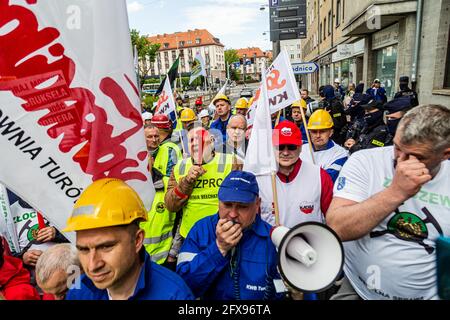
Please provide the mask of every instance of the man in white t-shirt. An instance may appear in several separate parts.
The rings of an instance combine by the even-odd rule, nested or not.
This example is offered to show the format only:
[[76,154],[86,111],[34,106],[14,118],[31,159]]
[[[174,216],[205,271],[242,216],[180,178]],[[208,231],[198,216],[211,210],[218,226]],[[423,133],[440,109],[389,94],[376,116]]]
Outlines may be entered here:
[[439,105],[424,105],[412,109],[402,118],[394,139],[394,146],[360,151],[351,156],[344,166],[335,185],[334,197],[327,214],[327,222],[337,233],[344,242],[346,256],[344,270],[346,277],[340,290],[332,299],[437,299],[435,241],[439,235],[450,236],[450,164],[448,160],[450,156],[450,109]]

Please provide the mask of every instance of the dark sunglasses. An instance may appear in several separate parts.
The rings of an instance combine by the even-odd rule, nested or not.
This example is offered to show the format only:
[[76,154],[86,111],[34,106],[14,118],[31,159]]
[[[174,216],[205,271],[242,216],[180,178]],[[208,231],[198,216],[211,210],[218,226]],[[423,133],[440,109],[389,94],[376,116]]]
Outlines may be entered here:
[[287,145],[281,145],[274,147],[278,150],[284,150],[287,146],[287,148],[289,151],[293,151],[297,150],[298,146],[289,144]]

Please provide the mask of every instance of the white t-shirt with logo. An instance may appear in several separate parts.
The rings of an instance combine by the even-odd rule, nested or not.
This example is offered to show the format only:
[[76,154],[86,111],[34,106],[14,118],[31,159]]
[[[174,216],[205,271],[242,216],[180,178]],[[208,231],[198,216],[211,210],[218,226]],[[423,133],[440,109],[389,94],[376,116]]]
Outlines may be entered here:
[[[414,197],[409,199],[380,223],[371,233],[355,241],[344,242],[345,255],[346,259],[344,269],[346,275],[357,292],[363,299],[438,299],[437,291],[435,241],[441,232],[445,236],[450,236],[450,161],[443,161],[439,172],[430,182],[426,183]],[[389,186],[394,176],[394,151],[392,146],[359,151],[351,156],[344,166],[334,188],[334,196],[360,202],[364,201]]]

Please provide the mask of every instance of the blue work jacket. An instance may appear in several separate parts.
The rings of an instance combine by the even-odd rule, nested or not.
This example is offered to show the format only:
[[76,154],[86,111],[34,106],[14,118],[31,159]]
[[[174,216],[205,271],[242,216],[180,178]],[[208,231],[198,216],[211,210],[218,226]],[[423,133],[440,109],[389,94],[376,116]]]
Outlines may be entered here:
[[[191,291],[184,281],[174,272],[151,261],[150,256],[145,252],[145,260],[140,273],[134,293],[128,300],[193,300],[193,296]],[[79,290],[73,287],[67,293],[66,300],[109,300],[108,294],[106,289],[98,289],[90,279],[85,274],[81,276],[80,286]]]
[[244,231],[243,236],[237,246],[224,257],[220,252],[216,244],[216,226],[220,216],[216,214],[199,220],[190,231],[181,248],[178,258],[177,271],[193,291],[195,296],[205,299],[220,300],[233,300],[246,299],[261,300],[282,299],[285,294],[276,292],[273,280],[280,281],[280,276],[277,270],[277,256],[276,249],[270,238],[271,225],[261,220],[260,215],[256,215],[255,221],[248,229]]

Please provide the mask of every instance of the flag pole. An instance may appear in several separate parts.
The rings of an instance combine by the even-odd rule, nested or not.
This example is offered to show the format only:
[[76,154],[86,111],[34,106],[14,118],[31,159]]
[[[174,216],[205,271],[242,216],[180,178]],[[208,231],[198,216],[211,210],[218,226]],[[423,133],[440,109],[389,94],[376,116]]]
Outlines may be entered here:
[[281,110],[279,110],[277,116],[277,117],[275,124],[275,128],[279,123],[279,122],[281,114]]
[[[305,117],[305,113],[302,106],[300,106],[300,110],[302,115],[302,119],[304,126],[307,138],[310,151],[311,155],[311,158],[314,165],[315,163],[314,157],[311,140],[308,128],[307,127],[306,119]],[[306,103],[307,102],[302,99],[301,100]]]
[[273,202],[275,214],[275,225],[278,226],[280,225],[279,216],[278,197],[276,185],[276,172],[272,172],[271,175],[271,180],[273,195]]

